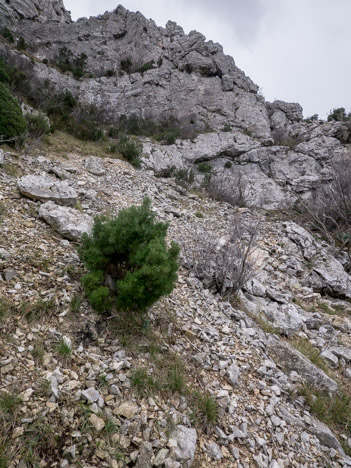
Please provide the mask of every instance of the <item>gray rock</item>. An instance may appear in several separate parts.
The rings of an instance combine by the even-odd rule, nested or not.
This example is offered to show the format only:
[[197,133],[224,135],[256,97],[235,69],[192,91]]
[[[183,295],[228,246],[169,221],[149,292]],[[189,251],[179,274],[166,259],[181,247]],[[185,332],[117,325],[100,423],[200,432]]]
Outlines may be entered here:
[[140,452],[137,461],[135,465],[135,468],[151,468],[152,466],[151,459],[153,452],[151,443],[145,441],[141,444],[140,448]]
[[190,468],[193,462],[195,453],[197,437],[196,430],[182,425],[178,425],[171,435],[171,439],[176,442],[176,447],[171,448],[171,458],[177,461],[180,461],[182,465],[187,468]]
[[96,157],[89,157],[84,160],[84,165],[88,172],[92,174],[97,176],[101,176],[105,174],[106,170],[104,165],[101,159]]
[[152,465],[157,467],[163,465],[163,464],[169,453],[169,450],[164,448],[165,449],[161,449],[157,454],[153,463],[154,464]]
[[313,419],[313,425],[309,426],[309,431],[316,436],[323,445],[336,449],[341,449],[340,443],[328,427],[322,422],[314,418]]
[[227,378],[229,382],[230,383],[235,386],[237,386],[239,382],[240,371],[239,367],[235,364],[233,363],[232,365],[228,367],[226,371],[227,373]]
[[211,442],[211,443],[207,445],[207,449],[209,457],[213,460],[217,461],[224,457],[221,450],[219,446],[215,442]]
[[313,364],[302,354],[287,343],[283,342],[275,337],[270,337],[266,343],[266,349],[269,355],[282,367],[285,372],[290,372],[294,371],[298,373],[305,382],[315,388],[318,388],[326,391],[331,394],[334,394],[338,389],[337,383],[329,377],[321,370]]
[[42,205],[39,210],[39,217],[49,224],[57,232],[68,239],[75,241],[79,241],[83,233],[91,233],[93,222],[92,218],[87,215],[81,213],[77,210],[68,207],[58,206],[54,202],[50,201]]
[[3,151],[3,150],[0,149],[0,165],[3,165],[5,161],[5,155]]
[[50,177],[42,176],[28,175],[22,177],[17,180],[17,186],[22,195],[26,196],[34,200],[38,200],[47,201],[51,200],[60,205],[71,206],[75,206],[78,196],[75,190],[65,182],[58,181]]
[[334,355],[339,357],[345,359],[346,362],[350,362],[351,360],[351,349],[348,348],[344,346],[335,346],[329,349],[330,353],[334,354]]
[[17,277],[18,275],[15,269],[11,268],[6,268],[3,273],[4,273],[5,281],[8,282]]
[[336,355],[332,352],[330,350],[326,350],[321,353],[321,357],[327,362],[328,366],[334,369],[338,368],[338,359]]
[[86,400],[91,403],[96,402],[99,400],[100,394],[97,390],[92,387],[89,388],[81,392],[81,396]]

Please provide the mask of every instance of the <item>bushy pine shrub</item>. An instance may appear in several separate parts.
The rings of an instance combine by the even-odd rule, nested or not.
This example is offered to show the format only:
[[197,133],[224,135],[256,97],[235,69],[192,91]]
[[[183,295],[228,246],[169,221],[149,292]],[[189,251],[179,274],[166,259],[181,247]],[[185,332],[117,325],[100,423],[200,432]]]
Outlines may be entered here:
[[169,294],[173,289],[177,278],[179,246],[173,242],[168,249],[165,240],[168,224],[160,222],[155,222],[155,216],[151,209],[150,199],[145,198],[141,206],[133,206],[120,212],[116,218],[112,219],[96,218],[92,234],[83,236],[80,255],[89,272],[82,280],[87,296],[93,308],[100,312],[109,311],[113,305],[118,310],[137,311],[142,314],[162,296]]
[[8,142],[15,141],[16,139],[20,140],[24,138],[26,131],[26,123],[23,116],[21,108],[17,100],[13,97],[11,93],[4,83],[0,82],[0,142]]

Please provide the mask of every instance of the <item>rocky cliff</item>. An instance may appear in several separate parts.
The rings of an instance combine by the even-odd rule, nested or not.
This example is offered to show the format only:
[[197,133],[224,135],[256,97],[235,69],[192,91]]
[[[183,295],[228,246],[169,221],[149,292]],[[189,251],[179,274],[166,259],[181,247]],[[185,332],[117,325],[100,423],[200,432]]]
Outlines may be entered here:
[[[177,118],[181,126],[190,133],[212,130],[193,141],[180,141],[169,148],[145,141],[145,167],[161,173],[171,169],[194,168],[199,185],[203,180],[196,170],[198,162],[209,161],[213,168],[212,182],[230,185],[230,181],[240,178],[246,205],[272,209],[292,205],[296,200],[296,193],[306,198],[316,187],[328,179],[331,159],[337,155],[350,154],[350,128],[342,123],[302,122],[302,106],[278,101],[268,104],[258,92],[258,88],[235,64],[234,60],[224,54],[221,46],[205,39],[203,35],[194,31],[186,35],[181,27],[170,21],[163,29],[138,13],[133,13],[120,6],[113,12],[96,17],[71,22],[61,2],[2,2],[1,7],[5,12],[0,17],[0,27],[8,26],[15,38],[23,37],[27,45],[26,51],[19,52],[5,41],[0,41],[0,54],[11,64],[25,71],[31,79],[26,85],[35,96],[40,89],[50,86],[50,93],[71,92],[84,106],[95,105],[104,123],[116,123],[123,116],[135,116],[142,119],[161,120],[170,117]],[[84,76],[76,79],[70,72],[62,73],[56,65],[60,49],[67,51],[74,57],[86,57]],[[226,164],[232,163],[230,170],[223,169]]]
[[[82,106],[94,104],[107,123],[117,125],[122,114],[159,120],[172,115],[192,136],[167,145],[142,136],[142,167],[138,171],[125,161],[110,155],[100,143],[83,142],[57,131],[20,151],[4,147],[0,157],[0,466],[121,467],[268,467],[273,468],[351,466],[351,413],[350,392],[351,364],[350,280],[347,255],[333,248],[320,236],[310,232],[281,210],[293,205],[298,197],[307,200],[316,189],[333,179],[332,162],[340,157],[347,162],[350,155],[350,125],[342,122],[303,121],[301,106],[280,101],[266,103],[257,87],[221,49],[195,31],[187,35],[174,22],[161,29],[138,13],[131,13],[122,7],[98,17],[72,22],[61,1],[0,1],[0,26],[9,30],[15,42],[0,39],[0,56],[27,74],[26,92],[72,93]],[[181,267],[175,290],[151,309],[142,331],[126,330],[124,324],[95,314],[86,299],[80,281],[84,269],[75,249],[85,231],[90,233],[95,215],[115,215],[123,208],[140,203],[147,194],[159,219],[169,222],[169,237],[181,246]],[[255,248],[249,252],[254,271],[234,299],[223,298],[213,281],[216,257],[199,258],[229,245],[236,225],[244,236],[255,228]],[[75,57],[87,56],[82,77],[60,70],[54,63],[61,47],[69,48]],[[236,195],[235,203],[218,202],[206,195],[206,189],[218,187]],[[27,48],[19,51],[14,44],[23,36]],[[195,268],[191,255],[196,255],[203,271]]]

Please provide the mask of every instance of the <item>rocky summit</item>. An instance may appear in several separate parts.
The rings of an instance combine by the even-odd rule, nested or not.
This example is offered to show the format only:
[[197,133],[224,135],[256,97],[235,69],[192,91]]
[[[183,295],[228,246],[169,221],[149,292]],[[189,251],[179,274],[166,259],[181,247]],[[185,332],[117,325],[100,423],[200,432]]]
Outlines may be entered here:
[[[164,28],[122,6],[99,16],[72,21],[61,0],[0,0],[0,83],[19,101],[28,131],[0,143],[0,467],[39,467],[236,468],[351,467],[351,154],[351,119],[305,119],[298,103],[266,102],[259,89],[220,47],[195,30],[187,34],[172,20]],[[168,223],[167,242],[176,241],[180,247],[178,278],[172,293],[161,298],[146,312],[141,324],[114,310],[109,314],[94,311],[80,280],[87,272],[80,253],[81,241],[93,232],[94,219],[114,218],[124,209],[139,204],[148,197],[157,220]],[[118,294],[113,270],[105,274],[105,289]]]

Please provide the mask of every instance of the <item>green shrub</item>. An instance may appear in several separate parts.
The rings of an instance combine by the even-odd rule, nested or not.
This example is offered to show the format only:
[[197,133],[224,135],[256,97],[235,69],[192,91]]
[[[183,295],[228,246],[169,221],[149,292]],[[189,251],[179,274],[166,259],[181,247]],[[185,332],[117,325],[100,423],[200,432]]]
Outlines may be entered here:
[[5,64],[1,58],[0,60],[0,82],[4,83],[8,83],[10,80],[10,78],[8,74],[6,65]]
[[[179,246],[174,242],[168,249],[165,240],[168,224],[154,221],[155,215],[151,210],[150,201],[147,197],[139,207],[133,206],[120,212],[116,218],[112,219],[96,218],[91,236],[83,235],[80,256],[90,272],[81,279],[93,308],[101,312],[108,311],[113,304],[117,309],[131,311],[136,310],[143,313],[162,296],[170,293],[173,289],[177,276]],[[107,277],[110,288],[106,285]]]
[[345,108],[341,107],[342,108],[337,108],[330,112],[328,116],[328,121],[344,121],[351,120],[351,112],[347,114],[345,110]]
[[2,35],[8,42],[13,43],[14,43],[14,38],[11,31],[7,28],[5,27],[2,33]]
[[199,172],[203,173],[204,174],[209,174],[211,172],[212,168],[211,164],[205,162],[201,162],[203,163],[198,164],[197,168]]
[[226,161],[226,163],[224,165],[225,168],[230,169],[232,166],[232,162],[228,161]]
[[0,82],[0,141],[7,141],[17,139],[22,140],[26,131],[26,123],[23,116],[21,108],[17,100],[14,98],[5,84]]
[[118,128],[111,128],[108,134],[112,137],[116,137],[119,133],[125,133],[138,136],[144,136],[151,137],[158,141],[162,142],[167,145],[174,144],[177,138],[185,138],[185,134],[180,125],[179,121],[173,116],[166,118],[161,121],[156,121],[151,118],[144,119],[132,114],[130,117],[122,115],[119,120],[118,124]]
[[122,59],[120,64],[121,66],[121,70],[125,71],[127,73],[131,73],[132,67],[132,62],[130,58],[129,57],[125,59]]
[[25,117],[27,124],[27,132],[29,137],[33,139],[37,139],[50,132],[50,127],[47,121],[44,117],[43,115],[35,115],[27,114]]
[[87,57],[86,53],[81,53],[78,57],[74,57],[74,56],[71,50],[65,46],[59,49],[59,53],[56,57],[54,62],[57,66],[62,72],[68,72],[66,71],[72,72],[75,78],[80,78],[84,75],[86,67]]
[[19,51],[26,50],[27,46],[25,39],[21,36],[18,41],[16,46]]
[[136,72],[143,73],[149,70],[154,68],[154,60],[147,62],[142,65]]
[[118,152],[122,155],[136,168],[140,168],[141,164],[140,156],[142,151],[142,146],[140,143],[133,140],[125,135],[122,135],[118,141],[117,148]]

